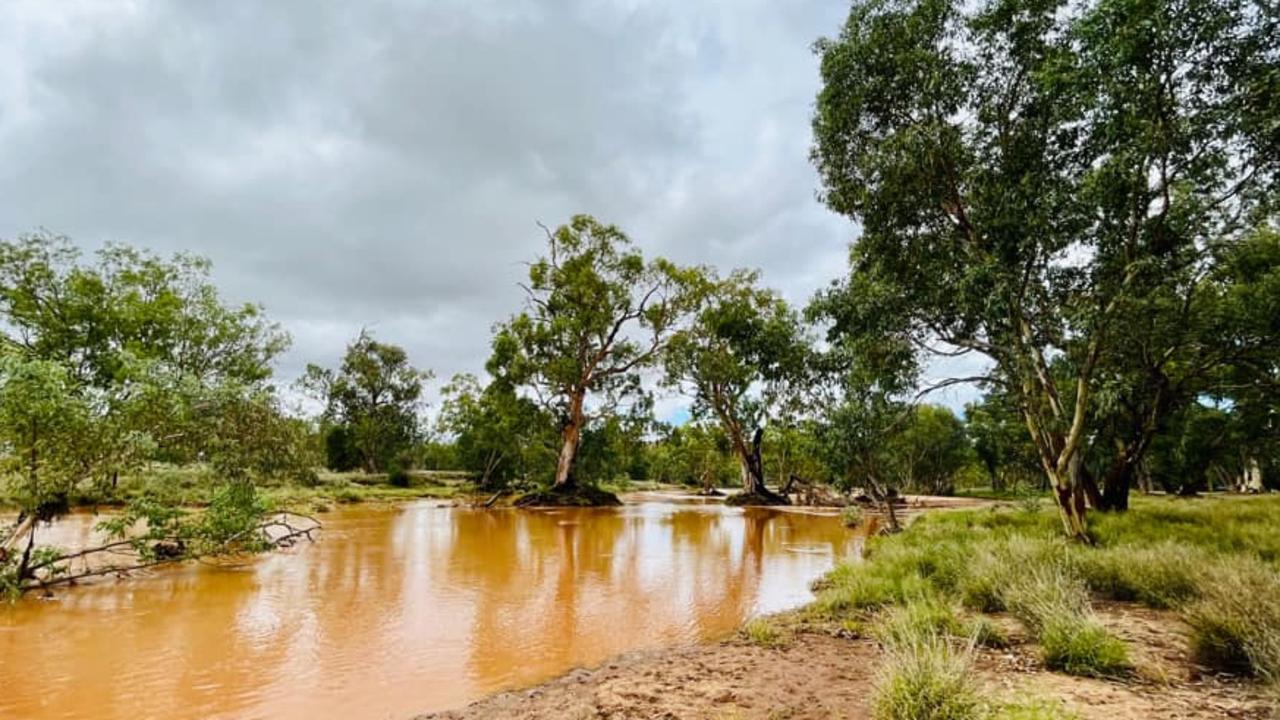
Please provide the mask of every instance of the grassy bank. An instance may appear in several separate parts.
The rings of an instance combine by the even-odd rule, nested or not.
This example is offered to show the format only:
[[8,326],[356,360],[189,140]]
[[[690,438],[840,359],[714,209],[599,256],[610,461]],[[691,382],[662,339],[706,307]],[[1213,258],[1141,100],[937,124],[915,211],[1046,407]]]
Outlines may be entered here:
[[[259,485],[260,492],[276,507],[311,511],[324,509],[340,504],[367,502],[392,502],[426,498],[448,499],[472,492],[472,487],[465,474],[445,472],[411,472],[406,486],[392,485],[385,474],[343,473],[319,471],[314,483],[282,482]],[[205,506],[218,483],[218,477],[207,468],[199,465],[175,466],[157,464],[142,471],[120,477],[114,487],[106,483],[81,487],[68,501],[73,508],[85,508],[121,506],[137,498],[149,495],[162,497],[175,504],[190,507]],[[0,509],[13,509],[17,502],[0,486]]]
[[1068,717],[1052,706],[1000,706],[984,696],[971,671],[977,647],[1007,643],[1001,624],[1012,618],[1037,647],[1042,667],[1065,674],[1124,682],[1141,672],[1128,645],[1101,621],[1097,609],[1099,602],[1134,604],[1171,612],[1187,627],[1187,660],[1211,671],[1252,676],[1275,692],[1280,680],[1280,498],[1140,498],[1129,513],[1092,516],[1092,547],[1062,541],[1059,522],[1050,509],[1022,506],[924,515],[899,535],[872,539],[865,559],[840,566],[825,581],[812,612],[878,639],[884,654],[874,702],[874,716],[880,720],[957,720],[1017,717]]

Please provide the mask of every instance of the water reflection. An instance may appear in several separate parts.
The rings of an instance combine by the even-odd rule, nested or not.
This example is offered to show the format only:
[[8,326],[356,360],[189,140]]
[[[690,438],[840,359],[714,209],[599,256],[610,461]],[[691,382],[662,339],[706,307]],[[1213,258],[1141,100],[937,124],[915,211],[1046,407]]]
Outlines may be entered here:
[[[478,511],[420,506],[348,509],[328,516],[323,541],[237,568],[196,566],[154,573],[148,578],[79,588],[50,602],[30,600],[0,610],[0,718],[244,718],[409,717],[412,713],[460,704],[498,689],[528,684],[627,650],[688,642],[728,632],[752,614],[780,610],[808,599],[807,585],[857,542],[833,518],[764,511],[650,503],[613,510]],[[67,545],[85,540],[93,519],[80,516],[54,526],[50,536]]]

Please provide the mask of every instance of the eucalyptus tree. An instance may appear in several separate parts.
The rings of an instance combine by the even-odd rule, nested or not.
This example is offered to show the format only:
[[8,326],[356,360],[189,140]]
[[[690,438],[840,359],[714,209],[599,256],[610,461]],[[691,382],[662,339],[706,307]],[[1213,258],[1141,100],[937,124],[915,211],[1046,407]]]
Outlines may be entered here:
[[431,372],[417,369],[409,363],[406,351],[398,346],[376,341],[369,332],[363,331],[347,347],[340,367],[333,370],[310,364],[300,384],[325,404],[323,418],[347,439],[365,471],[371,473],[384,471],[398,461],[398,456],[408,450],[419,435],[419,420],[424,382],[432,377]]
[[1013,397],[1057,500],[1065,532],[1085,540],[1085,494],[1078,470],[1098,385],[1098,370],[1117,343],[1116,321],[1126,307],[1180,281],[1216,247],[1239,240],[1268,212],[1280,157],[1279,122],[1280,34],[1275,13],[1263,0],[1095,0],[1074,4],[1028,0],[964,3],[954,0],[870,0],[856,2],[839,37],[818,41],[822,80],[815,113],[813,159],[822,178],[824,202],[862,225],[843,292],[851,306],[868,310],[849,331],[892,335],[915,343],[920,360],[930,354],[979,353],[990,360],[992,371],[977,376]]
[[737,271],[724,278],[716,277],[705,269],[691,286],[697,304],[689,323],[672,337],[665,354],[665,383],[684,390],[693,398],[693,415],[715,417],[739,462],[744,502],[772,504],[786,503],[786,498],[766,487],[762,450],[765,426],[769,417],[804,374],[809,344],[799,317],[778,295],[760,286],[757,272]]
[[640,374],[656,362],[684,310],[686,273],[663,259],[647,261],[620,229],[579,214],[553,231],[547,230],[547,254],[529,265],[525,310],[497,327],[488,368],[492,375],[532,393],[558,420],[561,442],[551,490],[558,494],[575,488],[575,462],[586,425],[611,414],[624,402],[644,397]]
[[1116,313],[1111,351],[1099,362],[1097,399],[1090,415],[1093,451],[1083,480],[1096,508],[1119,510],[1127,508],[1129,490],[1160,432],[1176,432],[1187,409],[1208,399],[1231,406],[1230,415],[1241,415],[1261,411],[1250,424],[1260,429],[1268,427],[1270,412],[1280,398],[1280,233],[1265,226],[1228,245],[1215,246],[1185,282],[1170,283],[1128,303]]

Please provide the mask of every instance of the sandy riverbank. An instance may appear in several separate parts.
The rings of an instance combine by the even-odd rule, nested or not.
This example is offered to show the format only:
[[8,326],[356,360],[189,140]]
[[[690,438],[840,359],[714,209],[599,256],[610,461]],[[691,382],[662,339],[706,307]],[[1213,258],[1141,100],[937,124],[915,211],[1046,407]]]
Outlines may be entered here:
[[[813,619],[803,610],[771,618],[783,637],[777,646],[762,646],[739,634],[718,642],[624,655],[592,669],[579,669],[536,687],[498,694],[456,710],[420,716],[415,720],[619,719],[716,720],[722,719],[867,720],[880,652],[877,642],[834,624]],[[1084,720],[1155,718],[1174,720],[1270,719],[1272,703],[1256,683],[1212,674],[1191,664],[1186,655],[1185,631],[1175,614],[1119,604],[1097,608],[1104,623],[1133,646],[1140,672],[1125,680],[1096,680],[1045,671],[1039,662],[1037,648],[1011,620],[1001,619],[1014,643],[1009,649],[980,649],[975,669],[989,697],[1005,701],[1034,697],[1061,703]]]

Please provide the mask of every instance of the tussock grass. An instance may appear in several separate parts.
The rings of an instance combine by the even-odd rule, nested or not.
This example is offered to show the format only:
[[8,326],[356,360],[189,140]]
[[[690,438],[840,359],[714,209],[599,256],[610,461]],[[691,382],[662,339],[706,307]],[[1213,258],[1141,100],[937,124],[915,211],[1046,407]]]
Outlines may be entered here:
[[903,534],[870,540],[865,560],[845,564],[829,576],[814,607],[821,613],[839,618],[863,618],[877,612],[882,622],[874,634],[881,639],[922,629],[943,637],[967,637],[979,644],[999,644],[1000,637],[983,638],[983,633],[994,624],[964,619],[956,605],[978,612],[1010,611],[1040,643],[1046,666],[1075,674],[1112,677],[1130,669],[1127,647],[1100,623],[1092,608],[1092,598],[1140,603],[1153,608],[1178,610],[1192,628],[1192,651],[1211,667],[1250,673],[1275,682],[1280,675],[1280,497],[1218,498],[1137,498],[1128,513],[1091,515],[1092,547],[1063,542],[1053,509],[1035,512],[1013,508],[928,514],[917,519]]
[[1126,645],[1109,632],[1093,614],[1087,588],[1083,580],[1067,571],[1063,565],[1041,565],[1015,578],[1002,592],[1007,607],[1038,639],[1046,667],[1071,674],[1094,677],[1113,677],[1123,675],[1131,668]]
[[940,635],[926,631],[914,635],[898,637],[886,646],[886,659],[879,671],[873,698],[873,716],[878,720],[980,720],[986,717],[985,708],[971,672],[971,653],[963,648],[958,648]]
[[929,598],[916,601],[887,610],[873,627],[872,634],[886,647],[912,644],[923,638],[934,636],[947,637],[959,637],[964,635],[965,628],[954,608],[934,598]]
[[1280,573],[1261,562],[1249,559],[1237,559],[1218,566],[1207,575],[1201,589],[1200,599],[1186,608],[1182,614],[1191,629],[1192,650],[1198,661],[1217,669],[1256,675],[1274,684],[1280,684]]
[[1114,636],[1092,616],[1055,618],[1046,623],[1039,636],[1044,661],[1047,667],[1074,675],[1103,678],[1120,677],[1130,672],[1132,668],[1127,647],[1124,642]]
[[767,618],[756,618],[746,623],[743,628],[743,634],[748,641],[763,647],[779,647],[785,645],[790,640],[790,635]]
[[1150,607],[1162,609],[1176,607],[1198,595],[1199,573],[1213,564],[1213,559],[1203,550],[1169,541],[1164,541],[1149,546],[1129,545],[1076,552],[1072,558],[1076,570],[1092,591],[1106,598],[1123,601],[1135,601]]

